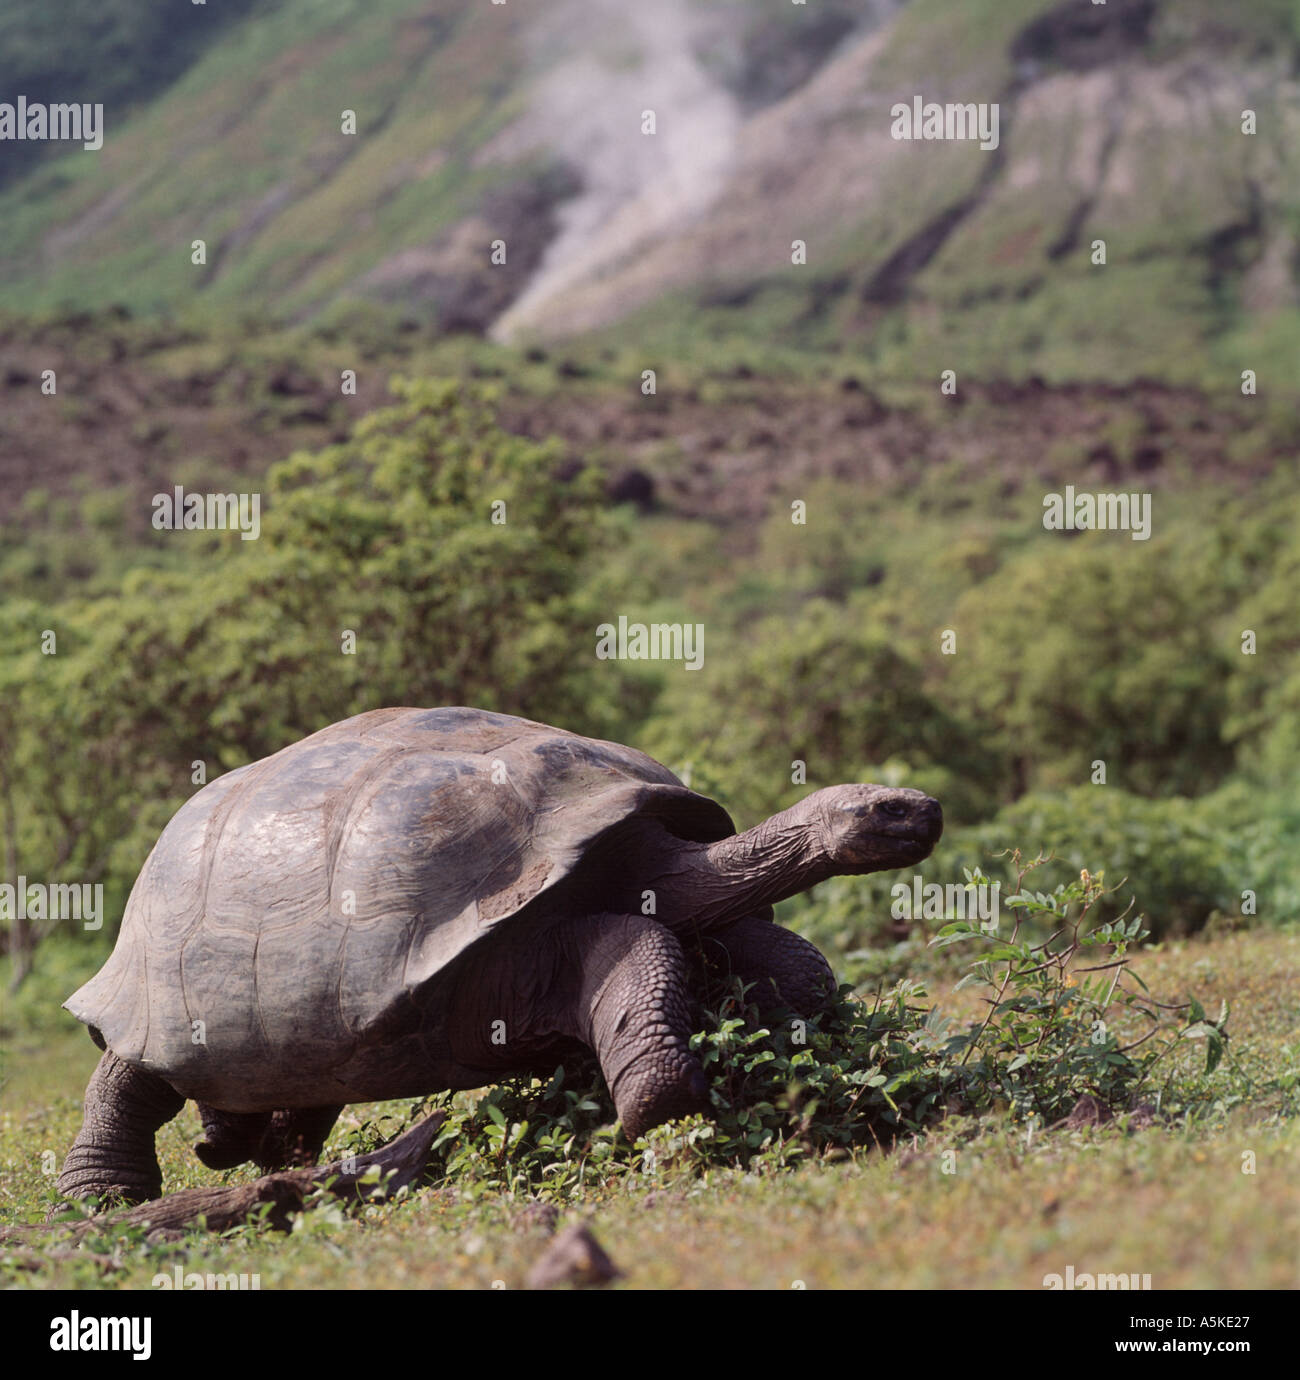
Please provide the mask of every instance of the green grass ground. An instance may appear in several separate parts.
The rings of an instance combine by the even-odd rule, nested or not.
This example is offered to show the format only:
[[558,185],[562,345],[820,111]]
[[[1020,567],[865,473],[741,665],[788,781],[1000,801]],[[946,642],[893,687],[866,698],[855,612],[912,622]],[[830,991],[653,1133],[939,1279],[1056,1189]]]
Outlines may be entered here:
[[[689,1170],[661,1156],[657,1170],[602,1180],[598,1173],[561,1208],[560,1221],[586,1219],[623,1274],[616,1288],[679,1288],[1042,1288],[1044,1275],[1066,1272],[1149,1274],[1153,1288],[1294,1288],[1300,1281],[1300,1184],[1295,1175],[1300,1136],[1294,1116],[1300,1076],[1300,1013],[1294,976],[1300,956],[1300,934],[1259,929],[1150,948],[1134,965],[1162,1001],[1195,992],[1209,1009],[1225,998],[1232,1006],[1230,1056],[1207,1077],[1200,1042],[1184,1042],[1170,1070],[1187,1111],[1179,1121],[1027,1133],[1004,1119],[952,1120],[918,1143],[887,1155],[873,1149],[787,1171]],[[262,1288],[519,1288],[547,1240],[528,1203],[473,1182],[443,1182],[349,1218],[329,1204],[303,1216],[289,1237],[254,1228],[154,1245],[139,1238],[101,1239],[43,1264],[0,1247],[0,1275],[25,1286],[148,1288],[157,1273],[256,1273]],[[24,1037],[11,1029],[0,1126],[0,1221],[39,1221],[52,1198],[52,1173],[80,1123],[79,1095],[97,1054],[79,1027]],[[199,1128],[192,1106],[158,1138],[168,1189],[215,1182],[190,1153]],[[405,1118],[404,1103],[348,1108],[328,1147],[341,1154],[350,1132],[382,1115]],[[970,996],[935,983],[935,1000],[964,1015]]]

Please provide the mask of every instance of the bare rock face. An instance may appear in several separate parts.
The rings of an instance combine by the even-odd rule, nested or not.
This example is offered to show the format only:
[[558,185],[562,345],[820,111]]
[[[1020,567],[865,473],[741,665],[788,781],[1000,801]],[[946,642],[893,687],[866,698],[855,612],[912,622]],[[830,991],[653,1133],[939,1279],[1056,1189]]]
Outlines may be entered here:
[[557,1235],[529,1273],[526,1285],[531,1289],[544,1289],[567,1283],[577,1286],[604,1285],[622,1274],[585,1224],[580,1223],[569,1227]]

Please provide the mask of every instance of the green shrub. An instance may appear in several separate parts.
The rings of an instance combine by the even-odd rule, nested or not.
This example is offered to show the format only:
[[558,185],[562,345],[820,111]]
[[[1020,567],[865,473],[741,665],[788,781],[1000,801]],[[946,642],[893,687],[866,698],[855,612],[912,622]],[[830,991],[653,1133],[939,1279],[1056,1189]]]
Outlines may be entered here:
[[992,746],[1014,759],[1016,790],[1058,788],[1090,781],[1094,761],[1105,761],[1110,784],[1144,795],[1201,794],[1213,788],[1233,766],[1233,753],[1224,736],[1227,678],[1236,667],[1214,627],[1214,616],[1228,599],[1211,572],[1186,559],[1172,541],[1134,542],[1117,533],[1085,533],[1051,552],[1026,556],[975,587],[960,600],[953,620],[959,651],[950,661],[942,697],[955,711],[988,726]]
[[1190,803],[1188,812],[1202,836],[1220,839],[1230,861],[1232,914],[1251,915],[1244,893],[1253,893],[1253,912],[1259,923],[1275,925],[1300,920],[1300,801],[1289,787],[1269,790],[1236,779],[1212,794]]
[[[816,787],[848,781],[877,779],[880,763],[914,768],[904,783],[939,794],[952,818],[979,812],[980,803],[974,780],[997,778],[997,760],[978,745],[970,728],[936,703],[925,688],[922,667],[897,648],[894,639],[867,620],[861,601],[844,606],[812,599],[795,622],[770,617],[747,628],[742,638],[707,653],[702,670],[671,680],[643,736],[642,746],[672,766],[692,765],[692,787],[713,794],[745,820],[755,820],[790,805]],[[795,763],[804,763],[804,780],[795,781]]]
[[1107,786],[1082,786],[1060,795],[1030,795],[1001,811],[995,820],[962,832],[945,854],[955,867],[998,866],[989,859],[1021,841],[1056,858],[1044,866],[1043,875],[1051,885],[1078,875],[1091,859],[1107,858],[1106,878],[1120,890],[1098,902],[1101,917],[1113,919],[1136,893],[1141,896],[1150,929],[1157,937],[1199,930],[1216,910],[1233,910],[1238,900],[1239,857],[1232,851],[1229,830],[1208,826],[1196,802],[1180,799],[1153,801]]
[[[1236,748],[1244,766],[1256,777],[1271,784],[1292,783],[1300,763],[1300,621],[1296,617],[1296,599],[1300,581],[1300,508],[1294,501],[1280,508],[1274,525],[1261,529],[1258,517],[1243,538],[1268,559],[1265,570],[1260,572],[1248,598],[1242,601],[1231,633],[1234,644],[1233,673],[1229,686],[1226,734]],[[1253,635],[1254,649],[1247,654],[1242,637],[1247,631]]]
[[911,925],[911,904],[895,904],[895,896],[911,895],[914,875],[925,884],[959,884],[968,870],[982,870],[998,881],[1004,898],[1016,881],[1007,854],[1019,839],[1053,857],[1042,865],[1041,877],[1049,887],[1070,882],[1093,858],[1108,858],[1107,883],[1118,890],[1096,900],[1097,916],[1113,921],[1137,894],[1143,898],[1147,926],[1157,937],[1200,930],[1215,914],[1240,914],[1243,889],[1254,885],[1266,908],[1259,913],[1276,919],[1295,914],[1300,895],[1300,865],[1291,843],[1300,831],[1300,811],[1294,811],[1289,828],[1279,807],[1256,805],[1258,822],[1246,829],[1251,798],[1243,786],[1222,797],[1153,801],[1108,787],[1083,786],[1064,794],[1029,794],[984,824],[948,829],[930,858],[909,871],[832,879],[782,905],[781,918],[825,952],[841,976],[856,983],[869,975],[891,977],[937,970],[923,943],[944,921],[922,917]]

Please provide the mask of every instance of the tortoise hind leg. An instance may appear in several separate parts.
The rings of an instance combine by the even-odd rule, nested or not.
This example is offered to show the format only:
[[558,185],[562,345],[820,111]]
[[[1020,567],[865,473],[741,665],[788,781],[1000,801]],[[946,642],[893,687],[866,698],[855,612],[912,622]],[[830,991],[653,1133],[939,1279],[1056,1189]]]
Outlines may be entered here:
[[201,1103],[198,1107],[204,1130],[204,1140],[194,1146],[198,1158],[209,1168],[225,1170],[252,1160],[264,1172],[316,1163],[321,1150],[342,1108],[338,1106],[288,1109],[247,1113],[229,1112]]
[[98,1197],[103,1205],[115,1201],[135,1204],[161,1195],[162,1178],[154,1146],[155,1132],[181,1110],[185,1099],[158,1076],[118,1058],[113,1052],[105,1051],[87,1087],[83,1125],[65,1159],[56,1187],[66,1198]]
[[269,1111],[247,1113],[227,1112],[205,1103],[198,1103],[197,1108],[203,1125],[204,1139],[194,1145],[195,1154],[204,1165],[217,1171],[235,1167],[255,1158],[263,1137],[269,1129],[272,1115]]
[[737,975],[754,986],[749,996],[766,1020],[768,1014],[784,1008],[805,1019],[825,1009],[836,990],[833,973],[826,959],[814,945],[770,918],[770,913],[751,915],[702,937],[701,948],[712,979]]
[[341,1111],[341,1105],[311,1108],[279,1109],[272,1114],[256,1154],[259,1167],[266,1172],[292,1167],[315,1164],[328,1137]]

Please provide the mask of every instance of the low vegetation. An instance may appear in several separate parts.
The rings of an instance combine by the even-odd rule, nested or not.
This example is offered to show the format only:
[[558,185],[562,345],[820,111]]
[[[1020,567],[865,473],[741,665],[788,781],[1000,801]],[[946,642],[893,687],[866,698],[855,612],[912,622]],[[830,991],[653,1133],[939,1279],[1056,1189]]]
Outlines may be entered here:
[[[629,1146],[618,1134],[594,1070],[455,1097],[425,1186],[351,1212],[324,1198],[286,1236],[254,1223],[216,1238],[197,1231],[175,1241],[152,1241],[139,1229],[105,1229],[74,1251],[0,1250],[0,1273],[11,1282],[79,1287],[150,1286],[160,1276],[212,1275],[230,1287],[426,1287],[520,1287],[558,1223],[586,1219],[621,1271],[623,1284],[639,1287],[1042,1287],[1044,1275],[1065,1270],[1151,1273],[1154,1287],[1288,1287],[1300,1202],[1292,1174],[1300,1067],[1293,994],[1277,974],[1300,961],[1297,935],[1248,932],[1130,950],[1130,988],[1181,1008],[1163,1021],[1162,1047],[1109,1062],[1130,1035],[1119,1018],[1105,1040],[1093,1041],[1095,1000],[1069,943],[1039,972],[1023,956],[952,959],[967,944],[990,945],[982,935],[933,949],[933,999],[917,984],[844,996],[836,1011],[799,1041],[725,994],[696,1037],[713,1079],[716,1119],[674,1123]],[[0,1212],[8,1222],[38,1222],[54,1198],[51,1171],[79,1123],[78,1079],[89,1072],[96,1052],[81,1032],[58,1031],[24,1047],[0,1117]],[[325,1152],[334,1159],[388,1141],[428,1105],[377,1104],[347,1109]],[[200,1128],[191,1107],[160,1133],[160,1156],[170,1189],[213,1181],[189,1150]],[[1049,924],[1060,906],[1079,916],[1098,881],[1091,879],[1047,901]],[[1032,1027],[1043,1038],[1025,1065],[1013,1051]],[[1080,1092],[1120,1098],[1113,1116],[1100,1102],[1067,1105]],[[1200,1020],[1192,991],[1217,1015]],[[248,1167],[225,1175],[231,1183],[254,1177]],[[992,989],[978,971],[993,962]]]

